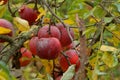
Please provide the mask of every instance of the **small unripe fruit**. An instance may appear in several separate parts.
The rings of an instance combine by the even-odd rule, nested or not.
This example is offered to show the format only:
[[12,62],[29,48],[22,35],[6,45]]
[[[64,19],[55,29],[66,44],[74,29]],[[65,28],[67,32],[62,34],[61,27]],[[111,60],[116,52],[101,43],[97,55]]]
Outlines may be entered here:
[[59,29],[57,27],[50,25],[52,26],[47,25],[45,26],[43,26],[43,27],[39,29],[38,34],[39,39],[40,38],[44,38],[53,37],[60,39],[61,35]]
[[40,38],[37,44],[37,54],[40,58],[44,59],[48,59],[49,60],[57,58],[61,50],[61,45],[58,39],[56,38],[50,37],[52,38]]
[[[69,35],[68,36],[68,32],[67,29],[62,25],[64,24],[59,23],[57,24],[56,25],[60,31],[61,32],[61,36],[60,40],[62,47],[64,47],[70,45],[72,42]],[[69,30],[71,31],[69,31],[71,36],[72,36],[73,39],[74,37],[74,33],[72,29]]]
[[19,10],[19,14],[21,18],[27,20],[31,26],[33,24],[37,18],[38,14],[36,10],[33,9],[28,7],[25,5],[23,5]]
[[33,55],[36,55],[37,51],[37,41],[39,40],[38,37],[32,37],[29,43],[29,47],[31,52],[32,52]]
[[22,55],[19,60],[20,61],[20,65],[21,67],[26,66],[30,63],[32,58],[32,54],[29,50],[25,48],[21,48],[20,51]]
[[[62,55],[59,56],[59,62],[61,67],[64,72],[68,69],[69,66],[68,61],[69,61],[71,65],[74,64],[76,65],[75,69],[77,72],[80,66],[80,62],[79,57],[75,50],[71,49],[69,51],[68,49],[65,53],[65,54],[67,57],[64,56]],[[67,58],[69,59],[67,60],[66,58]]]
[[[13,26],[9,21],[4,19],[0,19],[0,27],[6,28],[11,30],[11,32],[4,35],[13,36],[14,30]],[[0,42],[4,42],[4,40],[0,40]]]

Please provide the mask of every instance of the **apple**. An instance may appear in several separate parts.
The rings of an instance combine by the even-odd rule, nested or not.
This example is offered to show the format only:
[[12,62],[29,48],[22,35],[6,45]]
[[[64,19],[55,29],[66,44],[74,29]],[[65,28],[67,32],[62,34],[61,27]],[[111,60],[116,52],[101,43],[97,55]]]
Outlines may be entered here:
[[43,26],[43,27],[39,29],[38,34],[39,39],[40,38],[44,38],[53,37],[60,39],[61,35],[59,29],[57,27],[50,25],[52,26],[47,25],[45,26]]
[[38,42],[37,43],[37,54],[40,58],[44,59],[48,59],[49,60],[57,58],[61,50],[61,46],[60,42],[57,38],[51,37],[49,38],[40,38]]
[[27,20],[31,26],[33,24],[37,18],[38,14],[37,11],[31,8],[27,7],[27,5],[23,5],[19,10],[19,14],[21,18]]
[[[61,80],[61,79],[63,75],[61,75],[59,76],[54,80]],[[73,80],[74,80],[74,78],[70,79]]]
[[0,0],[1,3],[3,1],[2,5],[6,4],[8,1],[9,0]]
[[[60,23],[56,24],[56,25],[60,31],[61,32],[61,36],[60,40],[62,47],[64,47],[70,45],[72,42],[68,34],[67,30],[63,25],[62,23]],[[72,37],[73,39],[74,37],[74,33],[72,29],[70,29],[70,33]]]
[[69,60],[70,64],[75,64],[76,65],[75,69],[77,72],[80,66],[80,62],[79,57],[75,50],[74,49],[70,49],[66,51],[65,54],[68,58],[68,61],[65,56],[61,55],[58,57],[61,68],[63,71],[64,72],[68,69],[69,65],[68,62]]
[[74,48],[74,44],[72,43],[67,46],[63,47],[63,51]]
[[59,76],[54,80],[61,80],[62,76],[61,74],[60,76]]
[[37,54],[37,46],[36,48],[37,44],[38,39],[39,41],[38,37],[32,37],[29,42],[29,46],[30,50],[34,56],[35,55]]
[[32,53],[27,49],[23,47],[20,49],[20,51],[22,55],[19,59],[20,63],[20,66],[23,67],[28,65],[31,61],[32,57]]
[[[6,28],[11,30],[11,32],[3,35],[7,35],[12,37],[14,32],[14,29],[12,23],[11,24],[8,20],[4,19],[0,19],[0,27]],[[0,42],[6,42],[4,40],[0,40]]]

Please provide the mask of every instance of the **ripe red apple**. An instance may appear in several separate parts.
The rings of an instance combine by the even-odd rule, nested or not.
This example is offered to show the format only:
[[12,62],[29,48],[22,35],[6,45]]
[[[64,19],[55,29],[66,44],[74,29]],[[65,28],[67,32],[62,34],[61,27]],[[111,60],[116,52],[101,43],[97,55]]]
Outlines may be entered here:
[[61,80],[62,76],[63,75],[59,76],[54,80]]
[[[61,36],[60,40],[62,47],[64,47],[70,45],[72,42],[68,34],[67,29],[62,25],[64,24],[59,23],[57,24],[56,25],[60,31],[61,32]],[[73,38],[74,38],[74,33],[72,29],[70,29],[70,33]]]
[[[14,31],[13,26],[9,21],[4,19],[0,19],[0,27],[3,27],[11,30],[11,32],[4,35],[13,36]],[[4,42],[4,40],[0,40],[0,42]]]
[[20,51],[22,55],[19,60],[20,61],[20,65],[21,67],[26,66],[30,63],[32,58],[32,54],[29,50],[25,48],[21,48]]
[[3,4],[2,5],[6,4],[8,1],[8,0],[0,0],[1,3],[3,1]]
[[71,49],[69,51],[68,49],[65,53],[65,54],[68,58],[68,60],[67,60],[65,56],[61,55],[59,57],[59,62],[61,67],[64,72],[68,69],[69,66],[68,61],[69,59],[69,61],[71,64],[75,64],[76,65],[75,70],[77,71],[78,70],[80,66],[80,62],[79,57],[75,50]]
[[[54,80],[61,80],[62,76],[61,74],[60,76],[59,76]],[[73,78],[70,80],[75,80]]]
[[39,29],[38,34],[39,39],[40,38],[44,38],[53,37],[60,39],[61,35],[59,29],[57,27],[50,25],[52,26],[47,25],[45,26],[43,26],[43,27]]
[[28,21],[31,26],[35,21],[36,20],[38,15],[37,11],[31,8],[27,7],[27,5],[23,5],[19,10],[19,13],[20,17]]
[[61,45],[58,39],[53,37],[49,38],[40,38],[38,42],[37,43],[37,54],[40,58],[44,59],[48,59],[48,60],[57,58],[61,50]]
[[33,55],[36,55],[37,51],[37,41],[39,40],[38,37],[32,37],[29,43],[29,47],[31,52],[32,52]]

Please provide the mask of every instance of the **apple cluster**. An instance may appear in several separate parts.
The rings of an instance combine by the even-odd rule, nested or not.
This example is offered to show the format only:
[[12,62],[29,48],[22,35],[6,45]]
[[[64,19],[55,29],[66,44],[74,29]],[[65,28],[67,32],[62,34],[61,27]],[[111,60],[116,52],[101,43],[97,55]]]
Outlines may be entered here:
[[[74,38],[74,33],[72,29],[69,29],[70,35],[68,35],[68,31],[67,30],[63,25],[62,23],[58,23],[54,25],[46,25],[39,29],[38,34],[38,35],[31,38],[29,43],[30,51],[34,54],[32,55],[36,55],[38,56],[42,59],[53,60],[57,58],[58,58],[60,66],[63,72],[64,72],[68,69],[69,65],[69,63],[71,64],[75,64],[76,66],[76,71],[78,70],[80,66],[80,62],[79,57],[76,51],[77,50],[72,49],[73,45],[71,40],[70,37],[71,34],[72,38]],[[64,52],[64,55],[60,53],[63,52]],[[64,50],[65,49],[67,50]]]

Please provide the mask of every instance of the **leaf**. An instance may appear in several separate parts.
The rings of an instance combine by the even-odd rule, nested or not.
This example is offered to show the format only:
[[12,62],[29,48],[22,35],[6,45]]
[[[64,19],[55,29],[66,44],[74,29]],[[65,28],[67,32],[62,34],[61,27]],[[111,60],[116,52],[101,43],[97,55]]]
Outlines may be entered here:
[[0,18],[3,16],[6,10],[6,6],[0,6]]
[[42,16],[46,14],[46,12],[43,8],[39,8],[38,10],[40,14],[38,16],[36,20],[36,21],[42,17]]
[[61,79],[62,80],[71,80],[73,77],[75,73],[75,65],[71,65],[67,70],[64,74],[63,72],[63,75]]
[[7,34],[11,32],[11,30],[7,28],[1,27],[0,25],[0,34]]
[[[10,73],[8,68],[4,62],[0,61],[0,80],[13,80],[13,78]],[[15,80],[15,79],[14,78],[14,80]]]
[[68,20],[64,20],[64,23],[71,25],[74,24],[74,21],[70,19],[66,19]]
[[53,70],[53,61],[51,60],[48,61],[48,60],[41,59],[41,61],[45,68],[46,72],[50,74]]
[[48,80],[53,80],[53,79],[48,73],[47,76]]
[[117,49],[111,46],[103,45],[100,47],[101,52],[102,51],[116,51]]
[[19,17],[14,17],[13,20],[14,25],[15,24],[19,31],[26,31],[30,29],[30,27],[28,21],[25,20]]
[[105,52],[102,57],[103,62],[109,67],[112,68],[110,67],[115,67],[118,63],[118,59],[116,55],[114,54],[109,53]]
[[87,29],[83,32],[83,36],[84,34],[89,35],[90,35],[90,34],[95,32],[97,29],[96,27],[91,27]]
[[113,19],[113,17],[104,17],[104,22],[107,23],[111,22]]
[[120,3],[116,3],[115,6],[116,6],[118,11],[120,12]]
[[93,13],[95,17],[99,18],[103,18],[104,17],[106,13],[101,7],[97,6],[94,8],[94,9]]

